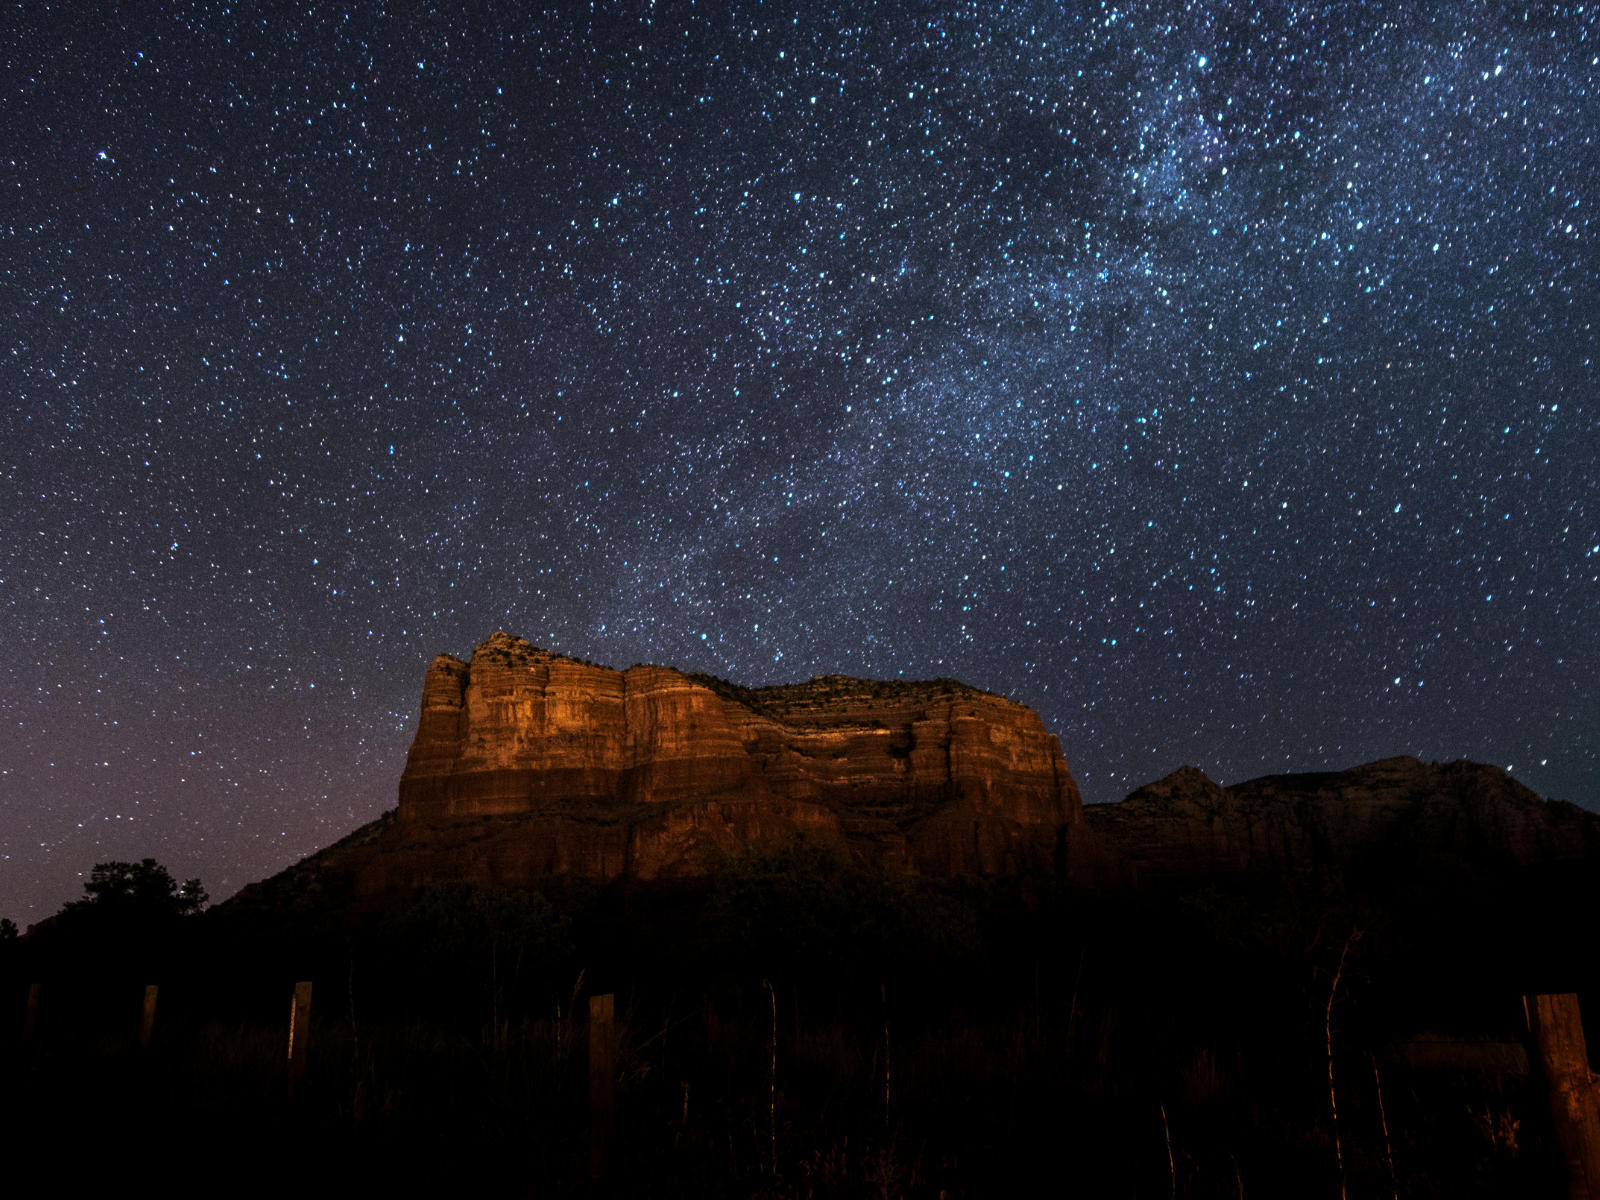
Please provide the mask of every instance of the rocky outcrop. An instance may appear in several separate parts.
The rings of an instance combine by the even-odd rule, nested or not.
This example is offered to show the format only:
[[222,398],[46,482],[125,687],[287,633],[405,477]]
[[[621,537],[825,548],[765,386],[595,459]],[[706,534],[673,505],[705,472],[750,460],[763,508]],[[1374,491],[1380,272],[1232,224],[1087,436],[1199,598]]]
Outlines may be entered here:
[[1395,757],[1339,772],[1268,776],[1223,788],[1190,766],[1133,792],[1122,802],[1088,806],[1086,822],[1121,860],[1124,880],[1136,884],[1189,883],[1231,875],[1282,872],[1320,865],[1411,864],[1420,856],[1451,855],[1476,865],[1513,869],[1579,858],[1600,851],[1600,817],[1567,803],[1543,800],[1500,768],[1467,762],[1425,764],[1412,757]]
[[502,632],[477,647],[469,663],[441,655],[427,671],[418,730],[400,783],[398,813],[373,837],[351,839],[336,858],[358,894],[375,895],[451,878],[517,887],[553,874],[649,880],[705,875],[719,853],[807,836],[856,859],[926,874],[1012,874],[1032,870],[1082,874],[1098,862],[1083,821],[1081,799],[1057,740],[1027,707],[952,680],[891,684],[828,675],[795,685],[752,689],[655,665],[619,671],[543,651]]
[[1224,788],[1187,766],[1115,803],[1084,807],[1056,738],[1023,706],[950,679],[906,684],[827,676],[792,685],[754,689],[653,665],[620,671],[556,655],[499,632],[477,648],[470,663],[442,655],[427,671],[420,724],[400,784],[399,809],[275,877],[245,889],[237,900],[283,910],[361,905],[432,882],[463,880],[516,888],[554,875],[651,880],[704,877],[721,854],[805,837],[859,861],[930,875],[1052,873],[1088,885],[1178,886],[1327,865],[1357,866],[1408,878],[1425,859],[1451,856],[1476,868],[1520,869],[1600,856],[1600,815],[1539,797],[1495,766],[1391,758],[1342,772],[1269,776]]

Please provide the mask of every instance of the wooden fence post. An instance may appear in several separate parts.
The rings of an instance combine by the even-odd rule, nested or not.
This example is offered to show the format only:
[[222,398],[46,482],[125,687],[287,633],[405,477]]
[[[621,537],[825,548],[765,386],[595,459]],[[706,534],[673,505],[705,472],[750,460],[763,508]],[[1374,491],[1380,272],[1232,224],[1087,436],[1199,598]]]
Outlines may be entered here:
[[1590,1079],[1589,1065],[1577,994],[1531,995],[1523,998],[1530,1031],[1536,1042],[1557,1139],[1567,1170],[1569,1200],[1600,1200],[1600,1111]]
[[606,1151],[613,1120],[615,1075],[616,1071],[615,1054],[614,994],[590,996],[589,1033],[589,1065],[591,1120],[590,1163],[591,1177],[597,1179],[604,1177]]
[[141,1014],[139,1042],[141,1050],[147,1049],[151,1040],[156,1012],[158,992],[158,985],[151,984],[145,988]]
[[291,1017],[288,1047],[288,1092],[292,1098],[297,1082],[305,1075],[309,1037],[309,1024],[313,982],[303,981],[296,984],[291,1004]]
[[24,1046],[31,1044],[35,1031],[41,988],[41,983],[35,982],[30,984],[26,1006],[22,1037],[22,1042]]

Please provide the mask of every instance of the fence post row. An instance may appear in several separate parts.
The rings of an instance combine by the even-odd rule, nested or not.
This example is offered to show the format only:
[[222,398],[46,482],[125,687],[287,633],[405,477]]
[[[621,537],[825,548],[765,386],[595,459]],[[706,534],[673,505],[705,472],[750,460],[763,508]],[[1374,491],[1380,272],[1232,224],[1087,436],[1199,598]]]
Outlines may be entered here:
[[607,1144],[612,1125],[614,1104],[615,1056],[614,994],[590,996],[589,1031],[589,1064],[591,1119],[590,1164],[591,1176],[597,1179],[603,1177]]
[[1600,1110],[1590,1078],[1589,1065],[1577,994],[1525,995],[1524,1002],[1529,1028],[1536,1045],[1559,1147],[1567,1169],[1570,1200],[1600,1200]]
[[291,1003],[291,1016],[288,1047],[288,1092],[292,1096],[297,1083],[305,1074],[308,1048],[310,1011],[313,985],[309,980],[296,983]]

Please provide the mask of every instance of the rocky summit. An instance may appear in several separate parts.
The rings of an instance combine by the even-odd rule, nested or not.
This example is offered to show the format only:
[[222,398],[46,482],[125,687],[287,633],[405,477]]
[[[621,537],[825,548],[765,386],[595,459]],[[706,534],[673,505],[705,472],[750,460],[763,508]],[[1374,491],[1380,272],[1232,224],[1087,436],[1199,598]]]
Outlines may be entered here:
[[1097,860],[1078,791],[1057,739],[1030,708],[953,680],[905,683],[826,676],[791,685],[752,689],[666,667],[639,665],[621,671],[550,653],[502,631],[475,648],[470,662],[440,655],[426,673],[418,730],[399,786],[398,810],[286,873],[300,893],[324,876],[365,897],[456,879],[520,888],[554,874],[647,880],[706,875],[718,853],[806,837],[858,860],[933,875],[1092,872]]

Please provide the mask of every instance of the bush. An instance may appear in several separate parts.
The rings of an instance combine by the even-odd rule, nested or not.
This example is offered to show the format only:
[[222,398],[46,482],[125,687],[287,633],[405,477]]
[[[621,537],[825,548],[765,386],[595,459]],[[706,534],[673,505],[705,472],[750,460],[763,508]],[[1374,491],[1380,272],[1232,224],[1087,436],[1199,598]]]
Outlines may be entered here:
[[899,872],[865,868],[850,863],[832,848],[801,838],[785,847],[756,849],[723,860],[705,919],[713,955],[773,978],[815,974],[822,970],[876,978],[929,968],[960,969],[980,954],[981,934],[976,913],[948,890],[947,885]]

